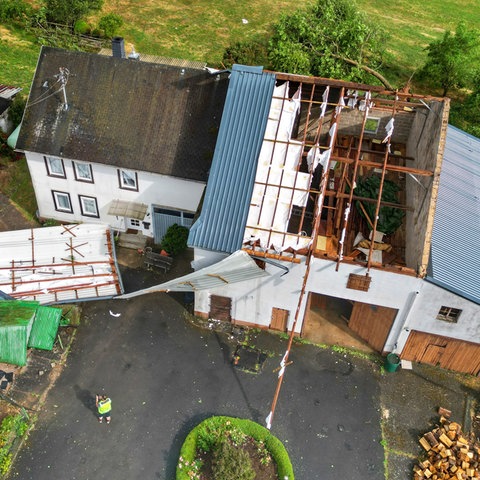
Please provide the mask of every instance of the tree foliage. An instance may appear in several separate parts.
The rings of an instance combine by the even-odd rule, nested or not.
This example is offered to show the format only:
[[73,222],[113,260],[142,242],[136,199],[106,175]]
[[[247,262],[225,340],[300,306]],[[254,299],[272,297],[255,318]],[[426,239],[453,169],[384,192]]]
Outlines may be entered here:
[[480,51],[480,33],[476,30],[468,30],[464,22],[459,22],[454,35],[449,31],[445,32],[441,40],[434,41],[428,45],[426,49],[428,52],[427,60],[420,73],[421,77],[429,79],[433,84],[443,87],[443,97],[453,88],[460,88],[471,84],[476,72]]
[[473,82],[474,87],[472,92],[465,98],[463,102],[453,102],[450,112],[450,123],[458,127],[475,136],[480,138],[480,71],[475,74]]
[[370,24],[354,3],[348,0],[318,0],[318,2],[306,9],[283,15],[278,23],[274,25],[274,31],[269,43],[269,59],[274,70],[298,74],[311,75],[372,83],[380,80],[383,84],[384,78],[374,74],[381,68],[386,35],[377,25]]
[[33,10],[31,6],[23,0],[0,0],[0,21],[7,23],[11,21],[16,21],[21,20],[28,17],[32,14]]
[[124,23],[122,17],[117,14],[113,13],[109,13],[101,17],[98,26],[99,29],[103,31],[106,37],[111,38],[116,34],[118,30]]
[[237,42],[227,47],[223,55],[222,63],[226,68],[230,68],[233,64],[252,65],[260,65],[266,67],[269,65],[267,48],[266,42],[260,39],[246,42]]
[[92,12],[102,10],[104,0],[43,0],[44,5],[46,12],[46,17],[48,21],[73,26],[77,20],[78,20]]

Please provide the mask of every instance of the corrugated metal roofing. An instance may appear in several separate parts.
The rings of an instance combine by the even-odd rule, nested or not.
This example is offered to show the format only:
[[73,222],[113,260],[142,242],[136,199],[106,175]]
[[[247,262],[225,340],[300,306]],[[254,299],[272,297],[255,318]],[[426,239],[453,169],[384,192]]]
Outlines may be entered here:
[[261,269],[251,257],[245,251],[239,250],[217,263],[204,268],[197,271],[161,284],[145,289],[116,297],[125,299],[149,293],[175,291],[192,292],[202,290],[210,289],[244,281],[248,281],[270,275],[265,270]]
[[38,302],[0,301],[0,362],[23,366],[26,364],[27,352],[27,344],[35,317],[35,314],[38,307]]
[[[42,47],[29,98],[16,145],[16,149],[81,161],[100,163],[123,168],[206,182],[212,160],[228,84],[226,76],[217,77],[198,69],[157,64],[82,52],[67,51],[50,47]],[[58,76],[60,66],[69,70],[66,92],[68,108],[64,108],[64,98]]]
[[250,67],[234,64],[232,71],[210,174],[200,217],[191,228],[188,242],[190,246],[230,253],[241,248],[257,166],[258,158],[266,125],[276,77],[270,73],[263,72],[262,67]]
[[0,232],[0,289],[6,294],[19,300],[35,300],[43,304],[104,298],[110,298],[122,292],[121,278],[116,264],[112,234],[108,225],[85,223],[6,232]]
[[432,239],[431,257],[427,280],[474,302],[480,305],[480,284],[478,277],[480,270],[480,258],[477,253],[480,243],[480,139],[449,125],[447,131],[446,143],[441,174]]
[[52,349],[55,341],[62,314],[62,310],[58,308],[42,306],[39,306],[36,312],[35,319],[28,341],[28,347],[48,350]]
[[0,96],[1,98],[10,99],[13,97],[23,89],[19,87],[10,86],[2,84],[0,84]]

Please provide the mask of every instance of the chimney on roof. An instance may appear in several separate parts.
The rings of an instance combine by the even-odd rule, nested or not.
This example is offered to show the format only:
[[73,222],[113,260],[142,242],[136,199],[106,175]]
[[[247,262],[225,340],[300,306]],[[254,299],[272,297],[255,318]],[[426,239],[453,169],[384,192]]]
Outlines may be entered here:
[[122,37],[116,37],[112,38],[112,51],[113,57],[120,58],[126,58],[124,40]]

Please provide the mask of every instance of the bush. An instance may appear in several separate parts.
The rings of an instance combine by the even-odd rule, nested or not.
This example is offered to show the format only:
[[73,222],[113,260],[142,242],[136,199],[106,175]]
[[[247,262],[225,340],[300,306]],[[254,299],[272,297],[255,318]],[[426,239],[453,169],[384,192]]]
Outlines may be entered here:
[[161,248],[166,251],[170,255],[175,256],[184,250],[187,246],[187,242],[189,230],[185,227],[174,224],[168,228],[166,233],[162,240],[161,244]]
[[26,104],[26,98],[21,95],[16,95],[12,103],[9,108],[8,113],[8,117],[15,127],[19,125],[22,119]]
[[212,470],[214,480],[253,480],[256,475],[254,470],[253,470],[250,458],[247,452],[232,445],[228,439],[223,439],[217,447],[213,456]]
[[101,17],[98,25],[98,29],[103,31],[105,36],[106,37],[110,38],[114,37],[119,28],[124,24],[123,19],[118,14],[111,13]]
[[7,415],[2,421],[0,425],[0,474],[5,475],[10,469],[12,461],[12,454],[10,451],[16,438],[21,438],[26,434],[29,428],[29,419],[27,414],[23,409],[22,413],[15,415]]
[[233,64],[252,65],[260,65],[265,67],[269,66],[267,47],[265,43],[254,41],[248,42],[237,42],[226,48],[223,56],[222,63],[229,69]]
[[80,35],[84,35],[88,34],[91,30],[90,26],[86,21],[82,20],[77,20],[74,25],[74,31],[75,33]]
[[29,17],[34,12],[31,6],[23,0],[0,0],[0,21],[4,22],[20,20],[25,17]]

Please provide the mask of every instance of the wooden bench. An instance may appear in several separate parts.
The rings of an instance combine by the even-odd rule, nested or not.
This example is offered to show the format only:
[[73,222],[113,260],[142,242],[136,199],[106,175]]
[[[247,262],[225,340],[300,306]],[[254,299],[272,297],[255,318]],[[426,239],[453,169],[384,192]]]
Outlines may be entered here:
[[173,258],[153,252],[147,248],[144,253],[144,264],[148,269],[152,269],[154,267],[161,269],[166,273],[170,269],[173,262]]

